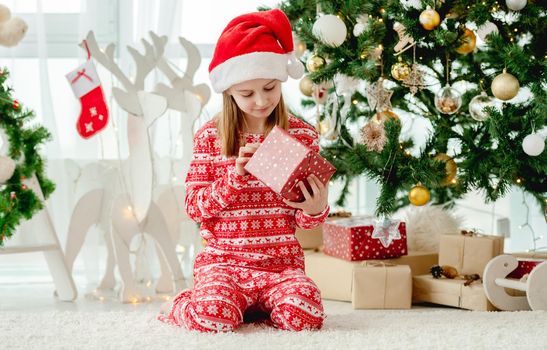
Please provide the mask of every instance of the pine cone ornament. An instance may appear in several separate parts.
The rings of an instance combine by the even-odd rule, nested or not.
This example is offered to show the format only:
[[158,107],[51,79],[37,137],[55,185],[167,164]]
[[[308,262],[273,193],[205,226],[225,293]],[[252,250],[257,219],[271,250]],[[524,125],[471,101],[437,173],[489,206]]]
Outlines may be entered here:
[[458,277],[459,275],[457,269],[451,266],[447,265],[439,266],[440,265],[435,265],[430,268],[430,271],[432,275],[435,279],[439,279],[443,276],[449,279],[453,279]]
[[430,268],[431,275],[432,273],[433,278],[438,279],[442,277],[442,271],[443,273],[442,267],[438,265],[435,265]]

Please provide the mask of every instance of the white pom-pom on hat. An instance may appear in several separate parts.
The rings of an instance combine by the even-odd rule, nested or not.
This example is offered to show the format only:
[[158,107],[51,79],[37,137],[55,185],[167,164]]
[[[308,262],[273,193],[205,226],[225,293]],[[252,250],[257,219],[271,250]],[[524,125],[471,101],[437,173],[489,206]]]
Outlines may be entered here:
[[287,53],[288,58],[288,62],[287,69],[289,76],[290,76],[294,79],[298,79],[302,77],[305,71],[304,66],[300,60],[298,60],[294,52],[294,51],[288,54]]

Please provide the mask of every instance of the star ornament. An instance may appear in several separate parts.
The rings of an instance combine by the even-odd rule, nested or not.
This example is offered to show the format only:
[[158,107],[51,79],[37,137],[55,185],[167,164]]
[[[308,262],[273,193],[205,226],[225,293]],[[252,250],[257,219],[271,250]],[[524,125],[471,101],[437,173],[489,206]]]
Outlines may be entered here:
[[396,220],[384,219],[380,219],[374,221],[374,229],[372,235],[372,239],[379,239],[383,246],[387,249],[391,244],[394,239],[395,240],[401,239],[401,236],[399,230],[400,221]]
[[389,110],[392,108],[391,101],[390,101],[393,91],[385,89],[383,85],[384,78],[380,78],[379,80],[369,86],[366,91],[367,93],[367,99],[370,107],[378,112]]
[[402,81],[402,85],[409,88],[412,95],[414,95],[420,90],[425,88],[423,75],[425,74],[423,72],[415,62],[411,67],[411,71],[407,78]]

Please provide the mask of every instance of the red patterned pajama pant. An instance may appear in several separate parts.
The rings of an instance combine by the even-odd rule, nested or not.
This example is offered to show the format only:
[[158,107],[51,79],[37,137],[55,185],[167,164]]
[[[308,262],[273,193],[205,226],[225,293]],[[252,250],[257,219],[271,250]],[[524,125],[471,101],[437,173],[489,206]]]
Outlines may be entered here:
[[195,278],[195,285],[193,290],[185,290],[175,297],[172,308],[168,316],[160,315],[159,320],[192,330],[207,332],[218,332],[233,331],[242,323],[245,311],[252,309],[257,309],[270,315],[270,320],[274,327],[286,330],[299,331],[306,329],[320,329],[325,318],[319,290],[311,279],[305,275],[303,271],[298,269],[288,269],[280,273],[256,270],[242,267],[220,266],[204,267]]

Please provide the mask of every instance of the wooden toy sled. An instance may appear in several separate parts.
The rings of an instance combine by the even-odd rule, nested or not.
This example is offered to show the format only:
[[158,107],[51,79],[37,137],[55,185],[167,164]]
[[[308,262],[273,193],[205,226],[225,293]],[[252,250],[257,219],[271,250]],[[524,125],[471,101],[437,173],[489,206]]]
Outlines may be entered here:
[[[485,293],[491,303],[501,310],[513,311],[518,310],[547,310],[547,260],[536,265],[529,274],[526,280],[520,280],[506,278],[510,273],[518,267],[519,261],[514,256],[508,255],[500,255],[491,260],[485,267],[483,280]],[[513,296],[509,294],[506,288],[515,290],[525,292],[526,296]]]

